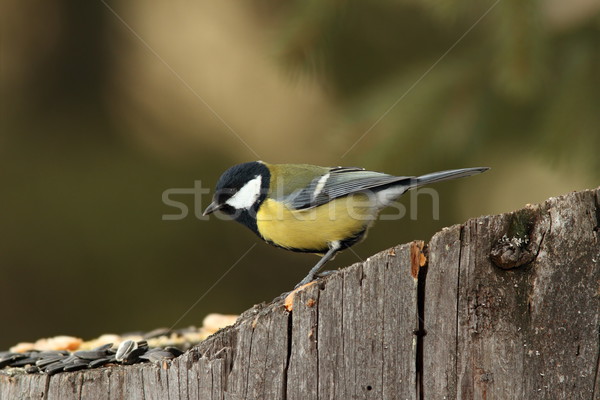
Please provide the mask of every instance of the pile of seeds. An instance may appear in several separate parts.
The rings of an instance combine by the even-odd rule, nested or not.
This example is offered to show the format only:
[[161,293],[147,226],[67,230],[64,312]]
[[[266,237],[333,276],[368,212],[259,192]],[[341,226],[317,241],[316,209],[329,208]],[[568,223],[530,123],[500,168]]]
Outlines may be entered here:
[[68,336],[58,336],[51,338],[41,339],[33,343],[24,342],[11,347],[9,351],[0,351],[0,373],[7,374],[24,373],[44,373],[51,375],[61,372],[75,371],[87,368],[97,368],[105,366],[126,365],[147,362],[162,362],[177,357],[218,330],[235,322],[237,315],[210,314],[203,320],[203,326],[199,328],[193,326],[176,330],[161,328],[148,332],[132,332],[120,335],[107,334],[90,341],[85,342],[79,338]]
[[112,342],[90,350],[80,350],[73,352],[65,350],[56,350],[40,351],[34,350],[22,353],[0,352],[0,368],[10,367],[15,368],[24,368],[27,373],[37,373],[41,372],[51,375],[61,372],[75,371],[88,368],[95,368],[112,365],[125,365],[143,362],[159,362],[177,357],[183,353],[179,348],[171,346],[150,348],[145,340],[138,341],[124,340],[115,351]]

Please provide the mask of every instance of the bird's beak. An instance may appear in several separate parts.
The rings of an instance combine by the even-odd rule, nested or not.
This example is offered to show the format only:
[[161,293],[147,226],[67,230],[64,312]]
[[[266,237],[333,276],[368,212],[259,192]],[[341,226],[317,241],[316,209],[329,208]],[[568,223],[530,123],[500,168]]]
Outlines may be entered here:
[[203,216],[206,216],[214,212],[222,207],[222,205],[215,203],[217,202],[212,202],[205,210],[203,213]]

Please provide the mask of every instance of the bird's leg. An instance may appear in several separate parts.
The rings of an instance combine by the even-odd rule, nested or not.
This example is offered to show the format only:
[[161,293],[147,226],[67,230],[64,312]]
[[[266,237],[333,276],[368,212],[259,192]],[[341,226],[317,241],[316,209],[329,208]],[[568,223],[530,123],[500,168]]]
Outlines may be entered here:
[[316,275],[324,265],[327,262],[332,259],[335,254],[339,249],[340,245],[332,245],[328,251],[319,261],[315,266],[311,268],[311,269],[305,278],[299,283],[294,287],[297,288],[314,280]]

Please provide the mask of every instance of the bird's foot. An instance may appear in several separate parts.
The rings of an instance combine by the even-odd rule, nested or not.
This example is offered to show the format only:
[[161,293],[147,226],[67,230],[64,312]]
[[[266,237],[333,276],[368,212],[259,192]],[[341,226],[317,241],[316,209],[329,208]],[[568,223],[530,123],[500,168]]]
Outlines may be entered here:
[[294,290],[298,289],[303,286],[315,280],[315,276],[312,274],[310,274],[308,275],[294,287]]
[[317,274],[317,277],[320,278],[326,277],[335,273],[336,272],[338,272],[335,270],[326,270],[328,271],[323,271]]

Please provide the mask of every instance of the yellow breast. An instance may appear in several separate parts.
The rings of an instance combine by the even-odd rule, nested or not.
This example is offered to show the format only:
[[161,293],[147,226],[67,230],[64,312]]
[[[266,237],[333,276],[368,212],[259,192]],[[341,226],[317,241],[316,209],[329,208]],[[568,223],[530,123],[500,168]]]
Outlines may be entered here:
[[301,249],[316,252],[327,251],[329,242],[338,241],[343,241],[354,236],[368,227],[376,215],[376,211],[370,207],[368,200],[359,196],[353,196],[336,199],[324,205],[306,210],[290,210],[283,203],[268,199],[262,204],[257,214],[257,226],[260,233],[265,239],[279,246],[291,249]]

